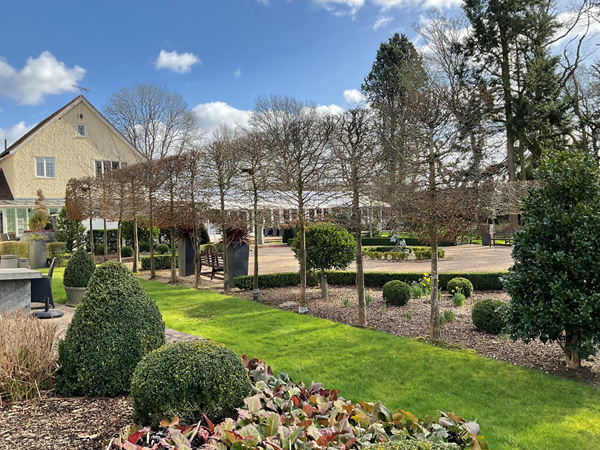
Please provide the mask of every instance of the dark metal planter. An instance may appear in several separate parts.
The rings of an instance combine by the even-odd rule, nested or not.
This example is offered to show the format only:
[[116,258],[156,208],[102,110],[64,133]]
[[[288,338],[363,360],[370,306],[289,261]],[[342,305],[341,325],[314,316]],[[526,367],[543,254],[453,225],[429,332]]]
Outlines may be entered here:
[[194,264],[194,247],[191,238],[185,238],[179,240],[178,244],[178,248],[179,276],[189,276],[194,275],[195,271]]
[[228,253],[227,255],[228,259],[228,273],[231,280],[237,276],[248,275],[249,253],[250,247],[246,244],[241,244],[236,242],[229,245],[227,249]]

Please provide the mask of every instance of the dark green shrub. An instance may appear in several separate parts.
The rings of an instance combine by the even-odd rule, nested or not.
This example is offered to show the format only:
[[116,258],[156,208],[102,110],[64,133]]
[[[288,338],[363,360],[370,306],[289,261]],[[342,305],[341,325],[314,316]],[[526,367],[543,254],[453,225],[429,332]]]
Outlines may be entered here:
[[[389,237],[384,238],[380,237],[368,238],[370,237],[362,237],[362,246],[389,246],[393,245],[391,242]],[[404,239],[406,246],[423,246],[427,245],[416,238],[405,237],[400,238]],[[438,246],[444,247],[449,246],[453,246],[456,244],[451,241],[439,241]]]
[[243,400],[250,394],[251,386],[243,361],[231,350],[224,345],[207,340],[200,341],[184,341],[162,347],[145,356],[135,369],[131,384],[131,398],[134,410],[133,420],[140,424],[155,426],[166,417],[178,416],[182,422],[188,425],[201,421],[203,412],[214,423],[218,423],[224,418],[235,417],[236,408],[243,406]]
[[94,250],[94,254],[97,255],[103,255],[104,253],[104,245],[102,244],[97,244],[99,245],[95,245]]
[[125,246],[121,248],[121,256],[125,258],[133,256],[134,252],[133,248],[129,246]]
[[[169,254],[167,255],[155,255],[154,257],[155,265],[155,269],[159,270],[160,269],[171,269],[171,255]],[[150,256],[144,256],[141,258],[142,268],[144,270],[150,270]],[[176,257],[175,262],[178,268],[178,260]]]
[[166,244],[160,244],[155,247],[155,250],[158,255],[163,255],[169,253],[170,253],[170,249],[168,245]]
[[292,244],[287,242],[296,237],[296,232],[295,228],[291,227],[285,227],[283,231],[282,238],[282,243],[285,243]]
[[[115,253],[117,250],[117,243],[118,229],[107,229],[108,253]],[[104,229],[99,229],[93,231],[94,247],[96,247],[99,245],[107,245],[104,241]],[[84,242],[86,243],[87,249],[89,252],[89,230],[86,234],[86,238]]]
[[205,245],[210,243],[210,237],[208,231],[205,227],[204,227],[199,230],[199,234],[201,241],[201,245]]
[[87,253],[83,247],[80,247],[69,260],[63,276],[63,285],[70,287],[86,287],[96,268],[95,263],[89,253]]
[[138,244],[139,252],[142,253],[146,253],[150,252],[150,243],[145,241],[139,241]]
[[56,375],[58,393],[69,395],[82,396],[113,396],[129,391],[134,369],[144,355],[165,344],[164,323],[155,303],[144,291],[138,279],[122,263],[108,262],[98,267],[89,281],[85,295],[76,310],[65,337],[59,344],[59,359],[60,367]]
[[504,324],[503,316],[506,308],[506,304],[499,300],[490,298],[477,302],[472,309],[472,320],[474,325],[479,329],[494,334],[498,334],[502,331]]
[[467,278],[461,277],[456,277],[449,280],[446,284],[447,291],[452,294],[460,291],[466,298],[470,297],[474,289],[473,284]]
[[81,222],[68,220],[67,215],[66,207],[63,207],[60,212],[56,222],[55,240],[58,242],[62,242],[66,244],[67,251],[71,252],[75,249],[77,241],[82,242],[80,243],[86,242],[86,237],[87,233],[85,227]]
[[451,443],[439,442],[423,441],[410,439],[410,440],[395,441],[370,445],[362,447],[363,449],[374,450],[446,450],[459,449],[460,447],[455,444]]
[[411,296],[411,291],[410,286],[406,283],[402,281],[397,280],[393,280],[386,283],[383,287],[383,298],[386,303],[391,305],[402,306],[407,304]]

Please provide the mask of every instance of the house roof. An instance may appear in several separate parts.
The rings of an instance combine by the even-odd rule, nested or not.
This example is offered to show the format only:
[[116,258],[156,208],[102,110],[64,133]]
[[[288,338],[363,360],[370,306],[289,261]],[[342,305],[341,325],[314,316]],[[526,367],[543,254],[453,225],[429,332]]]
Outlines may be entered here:
[[14,198],[9,185],[7,181],[2,168],[0,168],[0,200],[5,200],[12,201],[15,199]]
[[82,95],[79,96],[40,122],[0,154],[0,160],[10,155],[13,155],[30,140],[51,124],[63,116],[69,111],[82,102],[131,149],[133,152],[143,160],[146,159],[94,106]]

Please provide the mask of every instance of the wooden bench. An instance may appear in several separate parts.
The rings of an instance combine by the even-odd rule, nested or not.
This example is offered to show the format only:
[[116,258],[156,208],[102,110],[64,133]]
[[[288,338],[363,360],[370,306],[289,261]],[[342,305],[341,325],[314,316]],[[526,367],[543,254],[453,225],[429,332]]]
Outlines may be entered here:
[[[218,251],[214,245],[208,244],[203,249],[200,254],[200,275],[210,275],[212,280],[218,272],[223,273],[224,271],[222,254]],[[202,272],[203,266],[209,267],[211,271]],[[224,276],[222,275],[219,277],[224,278]]]
[[512,246],[513,244],[513,238],[511,233],[503,233],[499,234],[494,234],[492,241],[493,246]]

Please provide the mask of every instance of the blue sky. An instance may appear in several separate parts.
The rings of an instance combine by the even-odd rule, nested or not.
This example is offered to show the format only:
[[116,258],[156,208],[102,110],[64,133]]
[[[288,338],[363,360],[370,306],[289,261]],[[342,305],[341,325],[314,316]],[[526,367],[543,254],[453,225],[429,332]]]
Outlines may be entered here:
[[120,86],[141,82],[157,82],[181,93],[198,115],[202,125],[210,129],[221,121],[244,120],[257,95],[273,93],[287,94],[333,108],[347,106],[348,90],[359,89],[364,76],[369,72],[379,44],[397,31],[416,37],[412,27],[430,7],[448,7],[451,13],[459,11],[460,0],[286,0],[77,1],[4,1],[0,5],[2,37],[0,41],[0,138],[16,139],[29,128],[79,94],[70,84],[78,84],[91,90],[85,96],[101,110],[108,95]]

